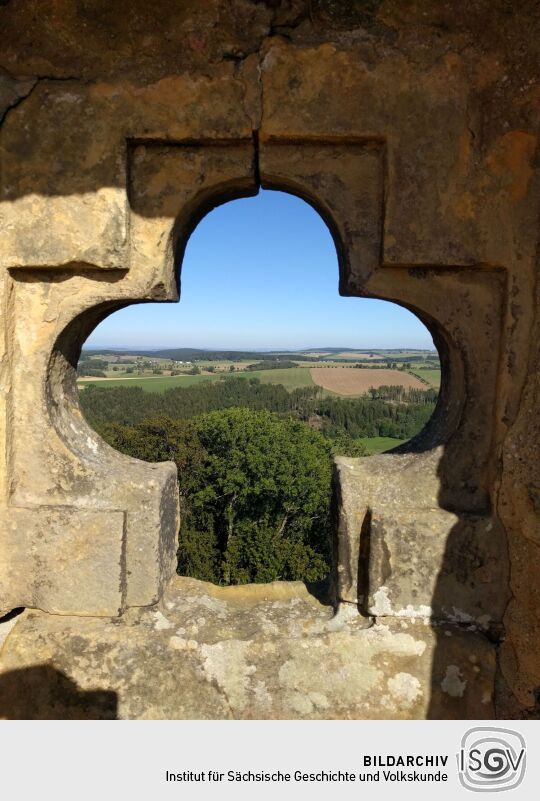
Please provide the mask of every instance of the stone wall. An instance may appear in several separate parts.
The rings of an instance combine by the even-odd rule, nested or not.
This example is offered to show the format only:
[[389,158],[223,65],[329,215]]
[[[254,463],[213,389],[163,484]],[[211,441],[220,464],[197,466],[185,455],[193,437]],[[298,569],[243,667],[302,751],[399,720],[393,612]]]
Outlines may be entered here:
[[[52,613],[111,616],[158,601],[172,572],[178,516],[173,465],[146,465],[115,453],[84,423],[78,404],[74,370],[83,340],[105,315],[136,300],[177,301],[182,254],[192,228],[213,205],[269,187],[291,191],[311,202],[329,224],[338,250],[341,294],[386,298],[412,309],[431,330],[441,355],[444,376],[438,412],[406,453],[365,460],[356,495],[372,517],[371,614],[408,608],[455,609],[485,623],[498,644],[497,705],[504,716],[537,715],[540,662],[535,644],[540,633],[538,413],[538,327],[535,321],[538,235],[539,9],[534,1],[472,0],[458,11],[451,1],[203,0],[144,2],[10,0],[0,5],[4,47],[0,56],[0,244],[2,323],[0,346],[0,505],[0,611],[28,605]],[[433,577],[415,597],[415,563],[430,530],[433,534]],[[397,568],[390,582],[381,545],[392,541]],[[456,554],[464,556],[466,569],[456,578]]]

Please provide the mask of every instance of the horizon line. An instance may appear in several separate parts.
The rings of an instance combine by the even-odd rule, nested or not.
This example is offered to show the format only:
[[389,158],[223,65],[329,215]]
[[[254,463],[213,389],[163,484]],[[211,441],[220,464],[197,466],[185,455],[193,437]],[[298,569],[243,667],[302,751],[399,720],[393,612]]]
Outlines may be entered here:
[[193,350],[223,352],[244,352],[295,353],[306,352],[310,350],[315,350],[323,352],[336,351],[358,351],[365,352],[379,350],[385,351],[398,350],[421,351],[436,351],[435,346],[426,347],[399,345],[392,347],[370,346],[325,346],[310,346],[294,348],[284,348],[263,346],[259,348],[231,346],[220,347],[208,346],[166,345],[135,345],[114,345],[104,344],[94,345],[85,343],[81,350],[97,350],[101,348],[113,350],[135,351],[144,349],[148,351],[171,350]]

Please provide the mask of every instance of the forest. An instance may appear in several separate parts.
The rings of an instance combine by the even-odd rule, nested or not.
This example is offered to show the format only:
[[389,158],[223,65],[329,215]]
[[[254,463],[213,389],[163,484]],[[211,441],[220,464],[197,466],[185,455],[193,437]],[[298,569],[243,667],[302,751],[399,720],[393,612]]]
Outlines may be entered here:
[[172,419],[187,419],[216,410],[238,407],[276,412],[309,424],[331,438],[338,436],[352,439],[379,436],[409,439],[423,427],[433,412],[437,398],[436,390],[405,389],[401,387],[380,387],[373,397],[347,398],[325,394],[320,387],[305,387],[289,391],[281,384],[263,384],[255,377],[248,379],[231,376],[215,382],[205,382],[191,386],[171,388],[162,393],[146,392],[139,387],[107,387],[91,385],[80,392],[82,409],[89,423],[95,428],[110,422],[132,425],[155,417],[166,416]]
[[344,398],[324,393],[319,386],[288,390],[280,384],[261,384],[258,378],[227,377],[221,380],[170,389],[160,394],[143,391],[140,387],[107,387],[91,385],[80,391],[81,406],[87,420],[110,445],[131,456],[150,461],[174,460],[178,469],[181,515],[178,556],[178,573],[223,585],[280,580],[317,581],[329,572],[332,463],[333,455],[366,456],[360,437],[389,437],[403,440],[414,436],[425,424],[435,408],[437,392],[391,386],[379,388],[374,397]]

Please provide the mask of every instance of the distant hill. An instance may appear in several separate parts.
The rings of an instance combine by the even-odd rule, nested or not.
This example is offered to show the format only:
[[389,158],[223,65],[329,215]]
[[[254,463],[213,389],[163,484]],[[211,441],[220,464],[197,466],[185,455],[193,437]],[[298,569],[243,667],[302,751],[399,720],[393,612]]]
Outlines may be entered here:
[[421,349],[404,347],[387,349],[381,348],[364,348],[360,347],[356,348],[346,347],[322,347],[318,348],[311,348],[295,351],[279,351],[285,353],[344,353],[348,352],[353,353],[369,353],[390,354],[406,352],[409,353],[422,353],[435,352],[434,349],[426,348]]
[[293,351],[291,352],[312,353],[329,353],[352,352],[361,351],[362,349],[358,348],[336,347],[323,347],[319,348],[310,348],[299,351]]
[[311,353],[325,354],[363,352],[381,354],[397,354],[402,352],[415,353],[432,353],[430,349],[401,348],[397,349],[382,349],[334,348],[312,348],[300,350],[251,351],[231,350],[211,350],[191,348],[141,349],[89,348],[83,348],[83,354],[88,356],[95,355],[107,355],[126,356],[139,355],[151,358],[161,358],[179,361],[195,361],[199,360],[210,361],[239,361],[256,359],[260,361],[278,359],[301,355],[303,361],[319,361],[319,356],[310,356]]
[[[126,356],[139,355],[151,358],[161,358],[179,361],[195,361],[199,360],[210,361],[231,361],[254,360],[264,361],[268,360],[275,361],[280,359],[281,355],[269,352],[223,350],[224,351],[187,348],[155,349],[136,349],[130,350],[95,348],[83,349],[83,354],[88,356],[97,355],[105,355]],[[302,357],[308,361],[317,361],[317,357]],[[280,354],[285,353],[280,350]]]

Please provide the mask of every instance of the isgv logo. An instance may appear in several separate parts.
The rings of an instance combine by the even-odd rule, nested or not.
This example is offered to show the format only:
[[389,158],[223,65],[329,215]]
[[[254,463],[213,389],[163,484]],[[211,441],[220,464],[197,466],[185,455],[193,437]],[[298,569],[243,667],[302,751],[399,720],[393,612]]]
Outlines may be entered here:
[[460,751],[457,756],[459,778],[462,785],[468,790],[482,792],[493,792],[509,790],[518,786],[524,778],[526,766],[526,746],[524,738],[520,733],[508,729],[489,727],[476,727],[468,730],[462,738]]

